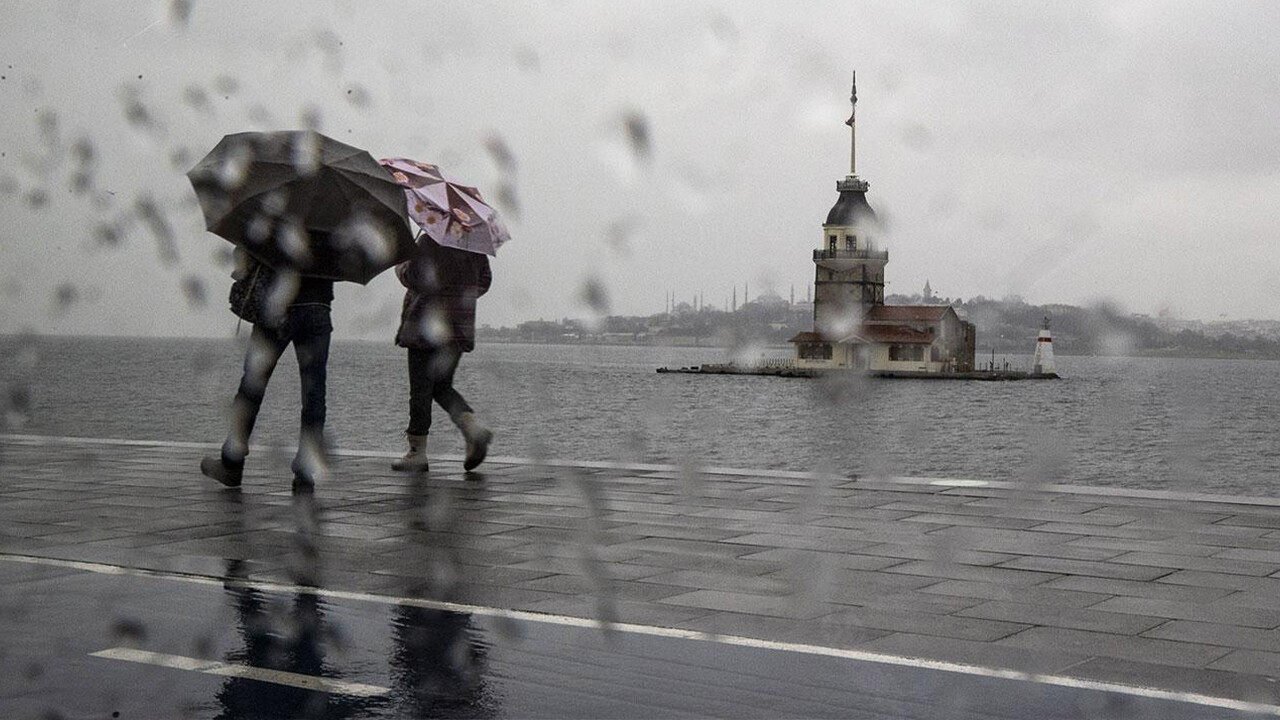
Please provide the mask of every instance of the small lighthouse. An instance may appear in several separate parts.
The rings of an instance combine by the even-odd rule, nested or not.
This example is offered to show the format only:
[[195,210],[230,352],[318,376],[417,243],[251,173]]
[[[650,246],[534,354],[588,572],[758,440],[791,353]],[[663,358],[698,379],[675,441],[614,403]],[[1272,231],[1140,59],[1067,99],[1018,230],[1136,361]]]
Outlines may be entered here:
[[1045,317],[1043,326],[1038,335],[1032,363],[1032,374],[1056,375],[1053,352],[1051,333],[1049,329],[1049,318]]

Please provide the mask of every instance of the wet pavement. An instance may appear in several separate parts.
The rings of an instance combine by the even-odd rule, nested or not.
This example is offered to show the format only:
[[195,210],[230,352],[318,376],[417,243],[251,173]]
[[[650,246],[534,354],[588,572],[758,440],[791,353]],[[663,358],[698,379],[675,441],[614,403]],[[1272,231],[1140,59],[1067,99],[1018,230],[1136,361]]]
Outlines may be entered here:
[[1280,504],[1267,500],[1207,498],[1075,488],[1020,490],[991,484],[838,478],[788,473],[491,460],[482,476],[465,477],[456,458],[435,459],[426,478],[393,474],[379,453],[338,453],[332,478],[310,494],[290,492],[287,452],[253,454],[243,490],[227,491],[200,476],[194,465],[206,448],[199,445],[2,436],[0,440],[0,670],[0,713],[7,717],[858,717],[870,718],[1243,717],[1280,714],[1273,677],[1280,672],[1280,576]]

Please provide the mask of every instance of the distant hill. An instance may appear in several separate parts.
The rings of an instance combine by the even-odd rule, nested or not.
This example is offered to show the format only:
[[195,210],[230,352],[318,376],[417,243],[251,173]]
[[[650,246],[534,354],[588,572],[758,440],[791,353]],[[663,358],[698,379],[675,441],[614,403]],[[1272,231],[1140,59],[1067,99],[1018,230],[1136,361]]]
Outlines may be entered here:
[[[1280,358],[1280,321],[1203,322],[1129,314],[1106,304],[1084,308],[1065,304],[1030,305],[1018,298],[990,299],[979,296],[966,301],[890,294],[885,300],[890,305],[949,304],[977,327],[977,353],[1030,354],[1034,347],[1034,340],[1046,317],[1050,320],[1056,353],[1071,355],[1126,355],[1184,357]],[[812,329],[812,303],[792,303],[773,297],[753,301],[731,311],[680,304],[673,312],[644,316],[612,316],[590,320],[574,319],[528,321],[511,328],[482,327],[479,332],[481,339],[502,342],[685,345],[736,347],[785,344],[794,334]]]
[[[978,297],[965,302],[953,303],[956,310],[976,324],[978,351],[1031,354],[1034,338],[1045,318],[1049,318],[1056,353],[1082,355],[1126,355],[1179,357],[1280,358],[1280,321],[1243,321],[1208,323],[1125,313],[1113,306],[1104,304],[1084,308],[1065,304],[1031,305],[1016,299],[991,300]],[[910,304],[910,298],[896,298],[888,302]]]

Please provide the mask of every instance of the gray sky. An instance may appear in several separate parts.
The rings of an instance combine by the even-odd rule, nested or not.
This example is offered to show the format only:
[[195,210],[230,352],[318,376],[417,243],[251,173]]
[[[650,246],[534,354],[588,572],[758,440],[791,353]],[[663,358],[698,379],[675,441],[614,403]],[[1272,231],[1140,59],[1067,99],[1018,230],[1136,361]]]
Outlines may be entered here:
[[[381,156],[402,155],[435,162],[493,196],[504,178],[516,191],[507,215],[514,240],[494,260],[495,287],[481,303],[480,321],[496,325],[590,314],[582,288],[594,280],[606,287],[607,311],[624,315],[660,312],[667,291],[722,307],[736,286],[804,297],[824,217],[848,168],[849,71],[859,74],[858,173],[872,183],[868,198],[890,225],[889,292],[917,293],[927,278],[942,297],[1022,295],[1028,302],[1085,304],[1107,298],[1132,311],[1200,318],[1280,318],[1280,254],[1271,245],[1280,222],[1280,45],[1280,2],[768,2],[675,0],[671,2],[170,2],[99,3],[7,0],[0,13],[0,331],[226,336],[235,324],[226,307],[227,271],[214,257],[227,243],[205,232],[183,172],[228,132],[306,125]],[[390,338],[402,291],[389,272],[365,287],[340,286],[334,314],[340,337]],[[647,156],[629,142],[627,119],[639,117],[649,137]],[[151,203],[172,231],[172,245],[139,216]],[[515,167],[503,168],[495,143],[509,148]]]

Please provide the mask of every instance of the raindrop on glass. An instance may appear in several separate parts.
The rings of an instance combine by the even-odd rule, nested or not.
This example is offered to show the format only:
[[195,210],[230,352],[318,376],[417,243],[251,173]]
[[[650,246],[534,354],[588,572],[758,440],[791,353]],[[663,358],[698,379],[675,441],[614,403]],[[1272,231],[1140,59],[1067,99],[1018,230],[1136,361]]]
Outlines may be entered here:
[[175,233],[154,199],[147,197],[139,197],[135,204],[135,209],[138,216],[149,229],[156,241],[159,258],[166,266],[173,266],[179,262]]
[[136,128],[149,131],[155,129],[156,122],[150,111],[137,91],[132,89],[126,89],[121,92],[120,99],[124,116],[127,122]]
[[56,311],[60,313],[67,312],[80,298],[80,291],[76,286],[70,283],[64,283],[54,290],[54,306]]
[[514,154],[502,137],[496,134],[490,134],[485,141],[485,147],[490,156],[501,171],[508,173],[516,172],[516,160]]
[[355,108],[362,109],[368,108],[372,103],[372,98],[369,92],[361,85],[356,85],[347,90],[346,94],[348,103]]
[[186,26],[190,19],[192,8],[193,0],[171,0],[169,11],[169,18],[175,25]]
[[188,85],[183,92],[183,98],[185,103],[192,108],[207,115],[212,113],[212,107],[208,96],[204,89],[195,85]]
[[43,209],[49,204],[50,200],[48,193],[42,188],[34,188],[27,193],[26,198],[27,203],[32,209],[37,210]]
[[144,624],[140,620],[129,618],[119,618],[112,624],[111,633],[116,642],[120,642],[128,646],[136,647],[145,643],[147,638],[147,631]]
[[625,133],[632,152],[639,161],[648,161],[653,153],[650,125],[646,117],[636,109],[625,114],[623,121]]
[[189,275],[182,279],[182,292],[189,306],[195,309],[202,309],[207,303],[207,294],[203,283],[197,276]]

